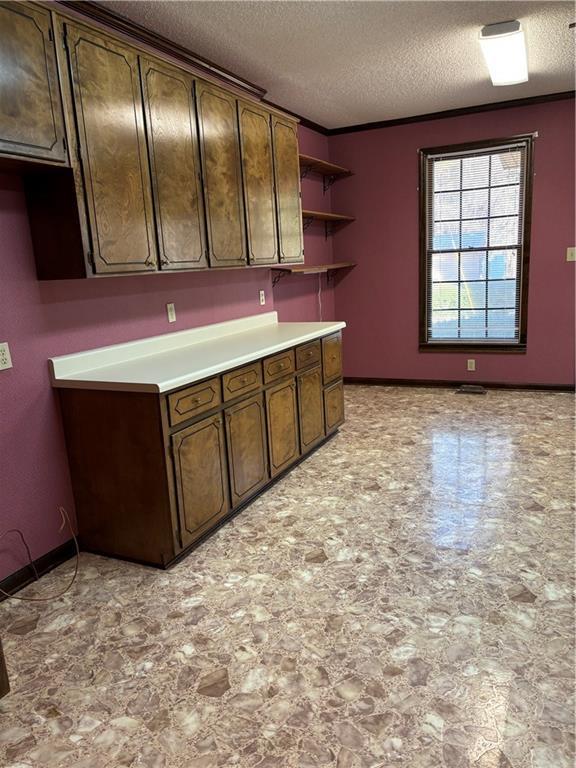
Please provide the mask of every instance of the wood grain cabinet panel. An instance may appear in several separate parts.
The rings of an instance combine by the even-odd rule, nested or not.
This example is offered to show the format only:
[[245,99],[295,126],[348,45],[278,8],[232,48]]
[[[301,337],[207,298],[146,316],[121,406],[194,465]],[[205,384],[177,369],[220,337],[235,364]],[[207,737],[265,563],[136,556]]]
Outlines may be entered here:
[[234,370],[223,374],[222,380],[224,401],[229,401],[236,398],[250,393],[261,388],[262,384],[262,367],[260,361]]
[[267,384],[275,381],[294,373],[295,369],[295,357],[293,348],[264,359],[263,363],[264,377],[264,382]]
[[266,390],[266,402],[268,437],[271,476],[274,477],[299,458],[299,451],[298,419],[296,397],[296,380],[292,379]]
[[176,476],[181,540],[183,548],[193,542],[208,526],[216,523],[217,519],[227,514],[230,510],[225,438],[222,414],[218,414],[172,435],[172,442]]
[[157,262],[148,159],[144,126],[138,59],[134,51],[106,37],[67,24],[65,28],[73,88],[81,157],[94,252],[95,272],[112,273],[157,270]]
[[326,337],[322,339],[323,378],[324,384],[327,384],[337,379],[342,377],[342,337],[340,332]]
[[175,426],[219,406],[222,402],[220,378],[216,377],[196,385],[174,392],[168,396],[168,406],[170,425]]
[[321,367],[317,366],[298,375],[297,379],[298,387],[298,411],[300,431],[300,443],[302,453],[308,451],[324,437],[324,412],[322,378]]
[[298,370],[317,364],[321,361],[321,345],[319,340],[303,345],[296,348],[296,366]]
[[342,381],[339,381],[324,390],[324,403],[326,431],[327,434],[333,431],[344,422],[344,408],[343,385]]
[[280,263],[299,263],[304,262],[303,237],[300,190],[300,173],[298,151],[297,125],[291,121],[273,115],[272,120],[277,203]]
[[25,158],[63,163],[67,163],[62,103],[58,79],[51,18],[49,11],[38,6],[26,3],[1,2],[0,10],[0,152]]
[[251,263],[257,264],[278,263],[278,251],[272,134],[270,113],[251,103],[239,101],[238,107],[242,160],[244,197],[248,240],[248,256]]
[[206,248],[203,195],[194,96],[194,78],[183,71],[141,57],[140,62],[152,180],[159,245],[160,267],[165,270],[204,268],[208,266]]
[[226,409],[225,415],[232,507],[236,506],[245,499],[251,496],[268,481],[267,445],[266,440],[266,420],[262,395],[258,394]]
[[247,261],[239,135],[238,126],[236,100],[232,94],[199,80],[196,87],[199,128],[204,183],[207,229],[209,248],[209,259],[211,267],[244,266]]

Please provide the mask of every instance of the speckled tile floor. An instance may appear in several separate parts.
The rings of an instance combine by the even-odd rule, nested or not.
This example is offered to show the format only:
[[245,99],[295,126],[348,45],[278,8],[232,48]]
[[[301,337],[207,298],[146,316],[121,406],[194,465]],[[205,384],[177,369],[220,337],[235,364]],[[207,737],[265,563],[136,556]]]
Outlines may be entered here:
[[[185,768],[336,766],[340,768],[570,768],[574,765],[573,526],[573,397],[567,394],[492,391],[485,397],[455,395],[449,390],[347,387],[347,423],[338,435],[173,570],[163,572],[83,554],[78,584],[63,598],[46,606],[3,602],[0,617],[13,692],[0,702],[0,764],[14,768],[37,766]],[[28,590],[47,593],[66,583],[73,566],[69,562]]]

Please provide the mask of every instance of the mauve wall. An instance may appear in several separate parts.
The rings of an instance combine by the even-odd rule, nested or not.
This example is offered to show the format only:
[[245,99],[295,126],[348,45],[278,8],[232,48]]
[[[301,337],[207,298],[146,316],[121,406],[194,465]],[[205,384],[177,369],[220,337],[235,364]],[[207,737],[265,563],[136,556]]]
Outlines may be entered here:
[[[320,320],[318,294],[319,280],[321,284],[322,320],[334,320],[334,292],[333,285],[327,283],[327,274],[323,275],[292,275],[282,278],[274,288],[274,304],[281,321],[293,321],[298,320],[315,321]],[[332,238],[325,239],[323,224],[314,221],[311,226],[306,229],[304,237],[305,262],[311,264],[331,263],[333,259],[332,248]],[[324,194],[321,176],[314,174],[301,180],[302,209],[331,211],[331,189]],[[328,138],[305,127],[299,126],[299,148],[301,153],[322,159],[329,159]]]
[[[65,447],[56,395],[50,386],[47,365],[49,357],[258,313],[274,309],[269,270],[151,276],[117,277],[80,281],[37,282],[36,278],[26,210],[19,177],[0,175],[0,341],[9,341],[14,368],[0,373],[0,422],[2,429],[0,441],[0,532],[15,527],[22,529],[35,559],[70,538],[68,531],[58,532],[60,521],[56,506],[63,505],[72,513],[73,503]],[[25,565],[26,557],[17,538],[11,535],[0,542],[0,579]],[[171,300],[176,304],[177,323],[167,324],[165,304]],[[267,305],[260,308],[258,293],[260,288],[266,289]]]
[[[346,321],[345,375],[356,377],[574,385],[574,263],[566,263],[566,248],[575,245],[574,218],[574,103],[573,99],[337,136],[329,138],[330,159],[354,170],[355,175],[332,186],[333,209],[356,215],[356,222],[342,229],[333,240],[334,261],[353,258],[359,265],[338,283],[336,290],[336,316]],[[540,134],[535,144],[535,168],[528,315],[528,349],[526,354],[502,354],[418,353],[418,149],[533,132]],[[466,358],[474,356],[477,361],[475,374],[466,372]]]

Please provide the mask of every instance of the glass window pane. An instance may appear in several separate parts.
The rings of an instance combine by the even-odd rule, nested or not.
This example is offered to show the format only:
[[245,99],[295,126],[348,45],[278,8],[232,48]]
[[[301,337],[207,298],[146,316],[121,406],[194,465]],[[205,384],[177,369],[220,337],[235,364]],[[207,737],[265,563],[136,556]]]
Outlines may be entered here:
[[486,279],[486,252],[481,251],[479,252],[469,252],[461,253],[460,258],[460,278],[464,280],[482,280]]
[[480,248],[487,245],[487,220],[472,220],[462,222],[462,248]]
[[488,215],[488,190],[484,189],[485,190],[475,190],[464,192],[462,194],[462,218],[465,219],[484,217]]
[[437,221],[449,219],[460,219],[460,192],[450,192],[448,193],[439,193],[434,195],[434,221]]
[[486,307],[486,282],[482,281],[480,282],[462,282],[460,286],[460,307],[468,309],[478,309]]
[[504,250],[500,251],[494,251],[489,254],[488,259],[488,275],[489,279],[510,279],[516,277],[518,252],[515,250]]
[[516,300],[516,280],[503,280],[488,283],[488,306],[492,308],[503,307],[514,307]]
[[460,246],[459,242],[460,228],[459,222],[435,222],[433,226],[433,250],[445,250],[458,249]]
[[489,158],[486,154],[486,156],[466,158],[462,160],[462,188],[467,189],[488,186],[489,180]]
[[460,188],[460,159],[448,159],[446,160],[433,161],[433,187],[434,191],[454,190]]
[[516,339],[515,310],[488,310],[487,314],[488,318],[487,322],[488,326],[488,338]]
[[458,280],[458,253],[449,253],[447,254],[432,254],[432,281],[436,282],[453,281]]
[[474,338],[485,338],[486,334],[486,316],[484,310],[478,311],[470,310],[461,312],[461,338],[473,339]]
[[499,218],[490,220],[490,246],[507,245],[513,245],[519,242],[519,217],[513,216],[514,217]]
[[515,150],[491,155],[491,172],[490,185],[500,185],[520,182],[521,158],[521,151]]
[[490,192],[490,216],[516,215],[519,211],[519,186],[493,188]]
[[432,312],[431,339],[439,339],[444,338],[453,339],[458,338],[458,312],[436,311]]
[[432,309],[457,309],[458,305],[458,285],[450,283],[434,283],[432,286]]

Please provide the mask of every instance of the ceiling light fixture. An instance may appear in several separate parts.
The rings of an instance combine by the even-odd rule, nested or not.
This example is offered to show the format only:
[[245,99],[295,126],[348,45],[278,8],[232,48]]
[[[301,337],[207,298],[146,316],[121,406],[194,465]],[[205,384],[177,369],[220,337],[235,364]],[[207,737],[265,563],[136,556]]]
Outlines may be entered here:
[[481,30],[479,38],[482,51],[494,86],[514,85],[528,80],[527,56],[524,33],[518,20],[486,25]]

